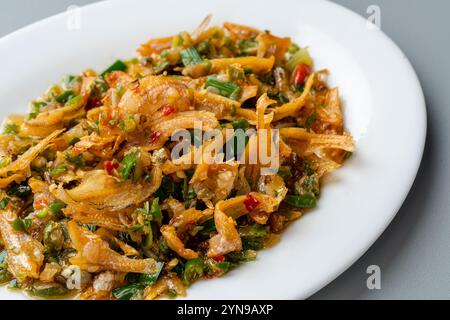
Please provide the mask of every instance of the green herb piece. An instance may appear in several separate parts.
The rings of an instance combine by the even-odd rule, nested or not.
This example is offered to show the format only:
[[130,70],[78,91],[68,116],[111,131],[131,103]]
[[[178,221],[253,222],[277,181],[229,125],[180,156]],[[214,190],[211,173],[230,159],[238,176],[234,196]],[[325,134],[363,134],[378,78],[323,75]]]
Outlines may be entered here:
[[309,53],[307,48],[302,48],[304,49],[300,49],[293,54],[286,64],[286,67],[288,71],[292,72],[295,68],[298,65],[303,63],[306,64],[311,67],[313,63],[313,61]]
[[202,258],[195,258],[197,259],[192,259],[187,261],[185,265],[185,267],[183,275],[183,282],[187,285],[191,284],[193,282],[203,276],[205,264]]
[[[234,142],[233,141],[234,146],[233,153],[235,157],[235,159],[239,160],[241,155],[245,150],[245,148],[249,140],[249,138],[246,133],[246,132],[250,127],[250,126],[249,122],[245,119],[238,119],[240,120],[235,120],[232,122],[232,126],[235,131],[234,134],[233,138]],[[241,142],[243,141],[244,143]]]
[[114,297],[119,300],[130,300],[138,298],[140,298],[145,287],[143,284],[139,283],[133,283],[114,289],[112,292]]
[[153,68],[154,73],[158,74],[163,72],[164,70],[170,66],[169,62],[168,62],[164,60],[159,60],[155,65]]
[[65,216],[62,210],[63,209],[66,207],[66,203],[65,205],[64,203],[59,201],[56,201],[51,204],[50,203],[49,209],[52,214],[59,219],[61,219],[65,217]]
[[16,134],[20,131],[20,127],[18,125],[11,123],[6,123],[4,126],[3,130],[3,134]]
[[123,61],[119,60],[118,60],[115,62],[108,68],[102,73],[100,75],[101,78],[104,78],[105,75],[114,71],[123,71],[127,70],[128,67],[127,66]]
[[56,177],[68,171],[68,166],[65,164],[60,164],[51,170],[50,173],[51,177]]
[[241,50],[241,55],[247,55],[253,52],[255,52],[259,44],[258,42],[244,39],[245,40],[239,40],[237,44],[239,49]]
[[305,124],[305,128],[309,130],[309,128],[310,130],[316,121],[318,116],[318,114],[316,112],[314,112],[306,119]]
[[242,251],[228,254],[227,256],[229,260],[235,263],[238,263],[252,261],[256,259],[256,256],[257,254],[255,250],[244,250]]
[[74,145],[80,141],[82,140],[78,137],[75,137],[71,139],[69,143],[70,146],[73,146]]
[[0,266],[4,265],[7,255],[7,250],[4,250],[0,252]]
[[81,95],[76,95],[78,96],[71,97],[65,104],[66,107],[75,108],[81,107],[82,103],[83,103],[83,99]]
[[212,88],[212,91],[217,93],[223,96],[231,99],[236,100],[239,98],[241,91],[241,87],[234,83],[230,82],[225,82],[221,81],[214,77],[208,77],[208,78],[205,84],[205,88],[207,89]]
[[157,270],[155,273],[149,274],[140,274],[138,281],[140,283],[146,286],[150,286],[155,284],[163,268],[164,263],[158,262],[157,263]]
[[159,203],[159,198],[155,198],[152,202],[150,209],[150,213],[154,221],[161,223],[162,219],[162,214]]
[[239,233],[243,241],[243,245],[244,249],[248,249],[259,250],[263,248],[264,244],[263,242],[269,231],[267,226],[261,225],[255,223],[255,224],[250,225],[239,228]]
[[145,226],[142,224],[136,224],[131,227],[129,229],[130,232],[135,232],[143,228]]
[[33,288],[30,291],[31,294],[35,296],[44,297],[59,297],[67,295],[69,291],[65,286],[54,283],[50,284],[40,283],[36,284],[33,284]]
[[209,238],[212,233],[216,231],[216,228],[214,219],[209,219],[211,220],[208,220],[202,225],[203,229],[198,233],[199,235],[205,238]]
[[310,195],[289,195],[284,199],[284,203],[296,208],[301,208],[306,209],[315,207],[317,203],[317,199],[314,196]]
[[18,217],[13,221],[12,225],[13,229],[17,231],[24,231],[30,228],[32,224],[32,220],[28,218],[22,219]]
[[66,103],[72,96],[73,98],[74,92],[72,90],[68,90],[66,91],[65,91],[60,95],[55,98],[55,101],[59,103]]
[[192,187],[189,186],[188,180],[186,177],[183,182],[183,198],[185,202],[185,203],[193,199],[195,199],[196,195],[196,194]]
[[40,219],[43,219],[47,217],[49,212],[47,208],[44,209],[40,211],[36,214],[36,217]]
[[126,156],[122,159],[121,164],[119,170],[120,176],[121,174],[122,179],[127,180],[134,169],[136,167],[139,155],[139,151],[140,150],[136,149],[125,155]]
[[231,263],[227,261],[222,261],[224,262],[219,262],[215,265],[224,271],[225,272],[227,272],[231,267]]
[[33,101],[31,105],[31,109],[29,114],[28,117],[30,119],[34,119],[37,117],[41,110],[41,108],[45,107],[48,104],[44,102]]
[[5,268],[0,268],[0,285],[2,285],[9,282],[13,279],[13,275]]
[[283,93],[279,93],[277,99],[282,103],[288,103],[290,101]]
[[69,75],[67,75],[63,77],[62,81],[65,87],[67,88],[71,88],[75,82],[81,82],[82,78],[79,76]]
[[0,168],[2,168],[10,164],[11,162],[11,158],[8,156],[4,156],[0,157]]
[[65,151],[64,154],[67,160],[68,161],[73,164],[74,164],[79,167],[84,166],[84,159],[83,154],[80,154],[76,156],[73,156],[69,151]]
[[241,80],[245,79],[245,75],[243,70],[232,65],[231,64],[228,68],[227,72],[229,80],[232,81]]
[[183,43],[183,36],[182,38],[181,34],[179,34],[175,36],[172,41],[172,47],[177,47],[182,45]]
[[251,74],[253,73],[253,69],[250,67],[244,67],[244,69],[243,69],[245,74]]
[[6,208],[10,201],[10,198],[8,197],[4,197],[4,198],[0,200],[0,209],[2,210]]
[[299,49],[300,51],[300,47],[297,44],[292,42],[288,50],[289,53],[292,54],[296,53]]
[[280,166],[279,170],[278,171],[278,175],[284,179],[285,180],[289,179],[293,177],[291,170],[289,166]]
[[255,223],[254,224],[246,226],[239,228],[239,233],[242,238],[260,238],[264,237],[268,234],[268,230],[267,226],[262,225]]
[[194,65],[202,62],[204,60],[203,59],[198,52],[194,47],[190,47],[192,48],[185,49],[180,52],[182,62],[184,65],[186,67],[190,65]]

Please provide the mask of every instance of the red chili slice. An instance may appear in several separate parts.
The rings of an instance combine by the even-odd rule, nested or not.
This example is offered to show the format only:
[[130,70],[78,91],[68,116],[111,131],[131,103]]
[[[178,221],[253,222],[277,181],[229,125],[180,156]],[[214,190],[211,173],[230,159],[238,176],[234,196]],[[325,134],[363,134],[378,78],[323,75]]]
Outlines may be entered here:
[[111,175],[114,169],[117,169],[119,167],[119,163],[108,160],[107,159],[104,163],[104,167],[108,174]]
[[246,208],[249,212],[253,211],[260,203],[260,201],[259,201],[255,198],[249,194],[248,196],[247,194],[245,201],[244,199],[244,204]]
[[175,110],[175,108],[169,105],[170,106],[165,106],[163,109],[163,114],[164,116],[168,116],[174,112]]
[[150,141],[153,145],[155,143],[158,138],[162,135],[162,133],[158,131],[154,131],[154,133],[153,131],[150,137]]
[[214,257],[212,259],[217,262],[223,262],[225,261],[225,257],[222,255]]
[[293,74],[293,80],[295,85],[297,86],[302,85],[307,77],[311,72],[311,71],[310,67],[306,64],[300,64],[294,69]]

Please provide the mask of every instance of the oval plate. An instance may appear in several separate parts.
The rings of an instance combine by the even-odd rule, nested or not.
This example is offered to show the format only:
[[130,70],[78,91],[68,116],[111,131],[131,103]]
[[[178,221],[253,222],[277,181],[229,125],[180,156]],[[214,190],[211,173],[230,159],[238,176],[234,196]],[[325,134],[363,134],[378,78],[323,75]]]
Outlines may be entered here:
[[[275,35],[288,36],[302,46],[308,46],[315,62],[315,69],[328,68],[331,74],[329,80],[330,86],[339,86],[345,113],[346,125],[357,141],[357,151],[345,165],[326,179],[318,207],[293,224],[283,233],[280,243],[274,247],[260,252],[256,261],[248,263],[219,279],[197,282],[189,289],[187,299],[283,299],[306,298],[330,282],[351,265],[367,250],[386,228],[399,209],[412,185],[422,157],[426,132],[426,111],[422,90],[413,69],[405,56],[394,43],[379,30],[369,27],[364,19],[346,9],[327,1],[250,1],[230,0],[186,1],[166,0],[162,1],[112,0],[81,8],[79,18],[76,12],[60,14],[29,26],[0,40],[0,60],[5,64],[0,81],[0,116],[2,120],[8,113],[27,112],[27,104],[66,74],[79,73],[89,66],[101,71],[118,58],[131,58],[140,44],[150,38],[175,34],[183,30],[193,30],[207,14],[213,13],[214,24],[230,21],[272,31]],[[0,299],[16,299],[27,298],[23,294],[0,289]]]

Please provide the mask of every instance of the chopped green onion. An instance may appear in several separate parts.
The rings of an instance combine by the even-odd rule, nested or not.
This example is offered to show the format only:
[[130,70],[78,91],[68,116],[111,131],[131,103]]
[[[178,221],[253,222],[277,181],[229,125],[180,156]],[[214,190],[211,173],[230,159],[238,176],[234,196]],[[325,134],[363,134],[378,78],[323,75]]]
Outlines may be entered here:
[[172,47],[177,47],[182,45],[183,43],[183,36],[182,38],[181,34],[179,34],[175,36],[172,41]]
[[288,61],[286,65],[287,70],[291,72],[295,69],[296,66],[302,63],[303,63],[311,67],[313,63],[311,56],[310,56],[307,48],[304,48],[299,50],[294,54],[292,56]]
[[252,250],[243,250],[243,251],[231,253],[226,256],[233,262],[237,263],[251,261],[255,260],[257,255],[256,251]]
[[185,202],[185,203],[195,198],[196,194],[194,190],[189,185],[187,177],[183,182],[183,199]]
[[67,160],[72,163],[80,167],[84,165],[84,159],[83,154],[79,154],[78,156],[73,156],[69,151],[65,151],[64,154]]
[[157,270],[155,273],[147,274],[141,274],[139,277],[138,282],[146,286],[150,286],[155,284],[163,268],[164,263],[158,262],[157,263]]
[[245,74],[249,74],[253,73],[253,69],[250,67],[244,67],[244,69],[243,69]]
[[4,197],[4,198],[0,200],[0,209],[2,209],[2,210],[6,208],[10,201],[10,198],[8,197]]
[[68,166],[66,164],[62,164],[55,167],[55,168],[50,171],[50,173],[51,177],[56,177],[68,171]]
[[198,52],[194,47],[193,47],[180,51],[181,59],[185,67],[189,66],[190,65],[194,65],[202,62],[204,60],[203,59]]
[[17,231],[24,231],[30,228],[32,224],[32,220],[28,218],[24,219],[18,217],[13,221],[12,225],[13,229]]
[[73,146],[74,145],[80,141],[82,140],[78,137],[75,137],[71,139],[69,143],[70,146]]
[[291,54],[295,54],[298,50],[299,52],[300,48],[297,44],[292,42],[288,50],[288,52]]
[[72,96],[73,98],[74,92],[71,90],[67,90],[60,95],[55,98],[56,102],[61,103],[66,103]]
[[157,64],[153,67],[153,71],[157,74],[158,74],[162,72],[170,65],[167,61],[163,60],[161,60],[156,63]]
[[314,112],[306,119],[305,124],[305,128],[307,129],[311,129],[311,128],[314,124],[317,119],[318,114],[315,112]]
[[37,284],[39,285],[34,284],[32,289],[30,291],[32,295],[43,297],[51,297],[62,296],[66,295],[69,291],[65,286],[59,284],[53,283],[51,284]]
[[0,168],[7,166],[10,162],[11,164],[11,158],[8,156],[2,156],[0,159]]
[[162,219],[162,215],[159,203],[159,198],[155,198],[152,202],[150,210],[150,213],[154,221],[161,223]]
[[55,217],[60,218],[64,218],[64,214],[62,211],[66,206],[67,205],[62,202],[58,201],[56,201],[51,204],[50,203],[49,209],[50,211]]
[[129,229],[130,232],[135,232],[143,228],[145,226],[142,224],[136,224],[131,227]]
[[139,298],[142,294],[143,291],[145,287],[143,284],[139,283],[133,283],[114,289],[112,292],[114,297],[119,300],[130,300],[134,298]]
[[135,167],[136,167],[139,155],[139,151],[140,150],[136,149],[131,152],[125,155],[126,156],[122,159],[121,164],[119,171],[121,176],[124,180],[127,180]]
[[0,285],[7,283],[13,279],[13,275],[5,268],[0,268]]
[[36,214],[36,217],[40,219],[43,219],[47,217],[49,212],[47,208],[44,209],[40,211]]
[[65,87],[68,88],[72,87],[72,86],[75,81],[80,82],[82,78],[79,76],[69,75],[65,75],[62,80],[64,84]]
[[229,80],[232,81],[241,80],[245,79],[245,75],[243,70],[234,66],[230,65],[227,71]]
[[127,66],[123,61],[119,60],[118,60],[115,62],[108,68],[102,73],[101,73],[100,77],[103,78],[105,75],[114,71],[123,71],[127,70],[128,67]]
[[256,51],[256,50],[259,45],[259,43],[255,41],[245,40],[245,39],[243,40],[239,40],[238,43],[238,47],[241,51],[241,54],[246,55]]
[[153,233],[151,223],[149,223],[144,226],[147,231],[147,235],[144,241],[143,245],[143,249],[146,250],[150,250],[153,244]]
[[8,123],[4,125],[3,132],[5,134],[16,134],[18,133],[20,129],[18,125],[12,123]]
[[262,238],[266,236],[268,232],[268,228],[266,226],[255,223],[254,224],[245,226],[239,228],[239,233],[242,238]]
[[219,262],[215,265],[218,267],[224,271],[225,271],[225,272],[229,270],[231,266],[231,263],[227,261],[222,261],[224,262]]
[[206,54],[210,51],[210,41],[208,40],[202,42],[197,45],[197,49],[199,53]]
[[82,96],[80,95],[76,95],[78,96],[71,97],[65,104],[65,106],[75,108],[81,106],[81,105],[83,102]]
[[292,178],[293,176],[292,174],[289,166],[280,166],[279,170],[278,171],[278,175],[284,179],[285,180]]
[[241,88],[237,84],[230,82],[223,82],[214,77],[208,77],[207,81],[206,81],[205,85],[205,89],[212,88],[216,91],[221,95],[228,98],[235,100],[239,98],[241,92]]
[[183,279],[184,283],[188,285],[189,284],[193,282],[203,276],[204,270],[204,262],[202,258],[195,258],[197,259],[192,259],[187,261],[185,265],[185,267],[183,275]]
[[278,95],[278,100],[282,103],[288,103],[290,101],[284,94],[280,93]]
[[30,118],[28,119],[33,119],[37,117],[37,116],[40,112],[42,107],[45,107],[47,104],[45,102],[41,102],[33,101],[31,105],[31,109],[28,117]]
[[311,195],[288,195],[284,200],[285,203],[293,207],[306,209],[315,207],[317,203],[317,201],[315,197]]

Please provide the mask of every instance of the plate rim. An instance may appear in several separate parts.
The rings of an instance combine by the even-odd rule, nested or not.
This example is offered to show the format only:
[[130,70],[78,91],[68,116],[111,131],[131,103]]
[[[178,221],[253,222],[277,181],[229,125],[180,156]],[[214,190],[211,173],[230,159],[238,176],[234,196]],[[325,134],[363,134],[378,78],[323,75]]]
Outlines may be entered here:
[[[414,86],[419,90],[415,90],[415,99],[418,107],[420,104],[420,117],[422,124],[419,136],[421,141],[417,143],[417,156],[414,160],[414,164],[410,165],[414,168],[414,173],[409,176],[404,189],[408,191],[403,192],[403,197],[396,200],[397,204],[394,210],[383,223],[383,227],[380,227],[367,243],[364,249],[360,250],[353,260],[345,264],[345,266],[324,278],[321,284],[317,284],[316,288],[302,294],[297,295],[297,299],[303,299],[309,297],[325,287],[339,276],[365,255],[382,234],[387,231],[389,226],[403,205],[408,195],[412,189],[421,165],[423,158],[427,139],[428,123],[428,117],[424,92],[418,76],[411,62],[403,50],[382,29],[378,31],[387,44],[405,58],[403,68],[410,73],[411,77],[409,77],[410,85]],[[19,37],[28,32],[32,32],[34,29],[51,22],[67,13],[63,11],[32,23],[16,30],[0,38],[0,47],[6,46],[9,41]],[[344,11],[360,21],[366,21],[366,19],[361,15],[344,6],[334,2],[326,0],[315,1],[315,2],[334,7],[333,10]],[[96,7],[107,6],[113,3],[118,3],[122,0],[103,0],[101,1],[85,5],[79,7],[83,9]]]

